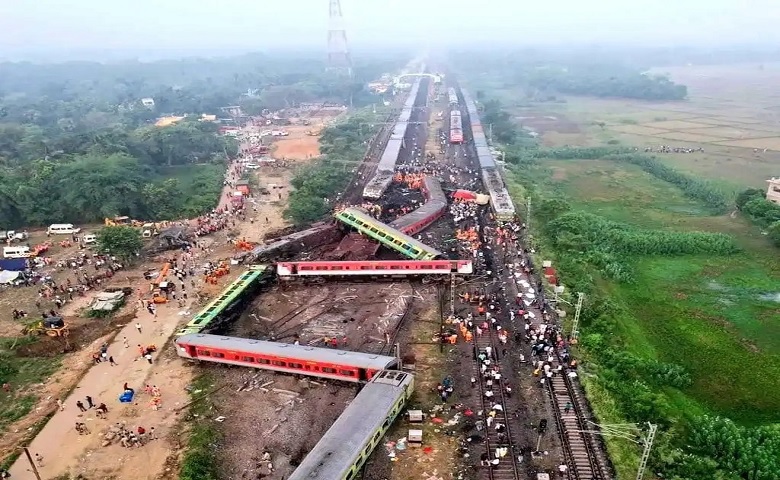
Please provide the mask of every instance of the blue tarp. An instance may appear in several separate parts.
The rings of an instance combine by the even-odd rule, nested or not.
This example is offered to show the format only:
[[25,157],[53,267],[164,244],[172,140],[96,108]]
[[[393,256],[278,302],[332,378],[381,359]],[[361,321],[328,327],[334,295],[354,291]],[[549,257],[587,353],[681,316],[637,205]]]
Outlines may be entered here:
[[119,401],[122,403],[131,403],[133,399],[135,393],[130,391],[126,391],[119,397]]
[[24,271],[27,267],[27,259],[23,258],[11,258],[5,259],[0,259],[0,269],[8,271]]

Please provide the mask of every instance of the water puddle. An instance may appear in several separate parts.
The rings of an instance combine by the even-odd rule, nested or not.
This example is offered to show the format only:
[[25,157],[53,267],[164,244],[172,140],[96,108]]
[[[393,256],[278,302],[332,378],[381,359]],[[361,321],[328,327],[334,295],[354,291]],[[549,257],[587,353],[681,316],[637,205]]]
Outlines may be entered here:
[[773,293],[767,293],[759,295],[758,296],[759,299],[763,301],[768,301],[780,303],[780,292],[775,292]]

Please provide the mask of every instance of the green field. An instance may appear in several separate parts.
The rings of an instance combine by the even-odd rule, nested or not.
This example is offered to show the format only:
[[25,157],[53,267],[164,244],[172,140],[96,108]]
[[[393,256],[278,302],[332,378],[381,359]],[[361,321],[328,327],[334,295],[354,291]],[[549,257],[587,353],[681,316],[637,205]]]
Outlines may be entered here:
[[621,325],[622,333],[628,337],[627,346],[637,354],[683,365],[692,376],[693,385],[683,392],[690,397],[686,401],[700,404],[706,409],[746,423],[780,420],[780,396],[766,394],[777,389],[780,376],[780,304],[776,296],[780,291],[780,260],[775,249],[745,220],[728,216],[710,216],[705,206],[683,196],[677,188],[650,175],[637,167],[604,160],[551,160],[521,172],[545,190],[568,200],[575,208],[598,214],[608,219],[650,229],[695,230],[727,233],[734,236],[744,252],[729,256],[642,257],[631,262],[636,274],[636,283],[609,285],[613,295],[631,308],[633,324]]
[[[500,100],[519,126],[537,135],[539,148],[558,148],[549,155],[565,159],[539,158],[540,153],[506,154],[520,165],[510,165],[506,180],[517,205],[531,194],[537,209],[531,220],[538,260],[553,260],[570,296],[576,286],[589,293],[582,316],[580,353],[587,373],[581,378],[600,423],[659,422],[664,440],[652,462],[660,471],[674,476],[674,465],[694,466],[690,458],[716,459],[718,473],[750,470],[729,460],[763,450],[757,444],[738,453],[729,448],[707,448],[721,441],[741,442],[732,431],[703,440],[693,432],[705,415],[725,416],[748,428],[743,432],[765,432],[766,425],[780,423],[780,254],[761,230],[731,207],[733,195],[747,187],[765,188],[768,177],[780,175],[780,132],[774,115],[780,108],[780,96],[774,87],[780,79],[780,66],[752,70],[739,67],[681,67],[670,73],[673,79],[689,86],[688,102],[660,102],[559,96],[551,101],[532,101],[523,89],[498,76],[474,77],[466,87]],[[695,237],[684,232],[705,232],[729,235],[740,249],[737,253],[686,254],[674,256],[635,253],[650,250],[671,232],[680,232],[681,244]],[[641,156],[629,154],[621,158],[583,159],[560,147],[607,147],[612,151],[634,149],[706,186],[713,195],[700,195],[654,176],[651,172],[682,185],[686,183],[638,161]],[[635,445],[612,438],[605,439],[619,478],[634,478],[640,454]],[[611,250],[620,229],[650,243],[624,254]],[[716,478],[715,470],[706,468],[696,473],[688,469],[683,478]],[[660,146],[705,150],[693,153],[657,153]],[[694,457],[674,457],[676,452],[694,453]],[[561,215],[569,205],[573,216]],[[777,478],[775,473],[755,478]],[[603,224],[601,218],[619,225]]]

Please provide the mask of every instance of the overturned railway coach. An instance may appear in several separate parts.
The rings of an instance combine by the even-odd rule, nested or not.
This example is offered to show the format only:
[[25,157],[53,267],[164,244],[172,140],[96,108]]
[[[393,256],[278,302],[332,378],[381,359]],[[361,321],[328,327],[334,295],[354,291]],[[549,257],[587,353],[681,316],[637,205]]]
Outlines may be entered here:
[[422,192],[427,201],[423,205],[411,212],[396,219],[387,225],[398,230],[407,235],[414,235],[425,229],[438,219],[446,212],[447,206],[447,199],[442,189],[439,180],[427,174],[423,179],[421,187]]
[[177,354],[182,357],[195,360],[249,367],[286,373],[305,375],[350,382],[367,382],[379,371],[396,367],[398,363],[394,357],[316,347],[206,334],[188,334],[176,339]]
[[444,256],[442,252],[430,247],[398,230],[371,217],[364,211],[355,207],[349,207],[335,213],[335,218],[343,223],[356,229],[360,232],[378,241],[384,245],[399,252],[412,259],[419,260],[429,260]]

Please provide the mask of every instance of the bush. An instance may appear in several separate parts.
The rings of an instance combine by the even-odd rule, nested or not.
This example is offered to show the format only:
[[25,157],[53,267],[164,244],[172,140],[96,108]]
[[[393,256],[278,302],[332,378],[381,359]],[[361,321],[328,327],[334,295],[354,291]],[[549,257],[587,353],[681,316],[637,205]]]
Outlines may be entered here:
[[545,229],[552,246],[559,252],[569,252],[562,257],[567,259],[572,254],[578,256],[577,262],[594,266],[607,277],[623,283],[631,283],[634,279],[628,259],[641,255],[729,254],[737,252],[738,248],[732,238],[723,234],[699,232],[673,232],[640,229],[626,224],[609,221],[597,215],[581,212],[566,212],[545,224]]
[[211,376],[207,374],[201,374],[194,382],[190,390],[193,402],[190,408],[190,415],[194,422],[190,430],[179,476],[179,480],[217,480],[219,476],[216,448],[221,438],[221,433],[210,423],[213,414],[214,406],[209,397],[207,392],[213,389]]

